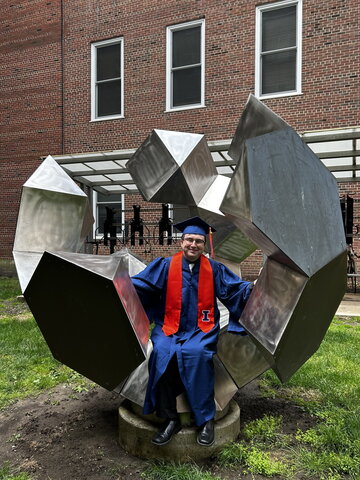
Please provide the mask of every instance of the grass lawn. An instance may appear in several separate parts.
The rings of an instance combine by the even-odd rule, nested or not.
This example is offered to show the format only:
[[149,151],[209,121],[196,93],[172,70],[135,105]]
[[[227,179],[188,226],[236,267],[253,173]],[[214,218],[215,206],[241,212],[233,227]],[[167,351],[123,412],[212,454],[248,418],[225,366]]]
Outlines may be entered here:
[[50,388],[62,383],[70,383],[77,392],[89,387],[90,383],[80,375],[58,362],[53,358],[31,313],[27,312],[20,315],[10,315],[5,313],[10,301],[12,306],[16,305],[16,298],[21,292],[16,278],[0,278],[0,410],[14,401]]
[[[258,479],[262,476],[284,479],[351,480],[360,480],[360,318],[352,318],[351,323],[335,318],[317,353],[285,384],[281,384],[272,372],[268,372],[261,377],[260,384],[262,395],[275,398],[284,398],[299,405],[317,419],[316,426],[305,431],[299,431],[293,434],[284,434],[282,427],[283,417],[266,415],[243,426],[240,440],[224,448],[213,462],[239,474],[244,473]],[[23,397],[40,392],[61,383],[69,383],[77,392],[92,387],[88,381],[53,359],[45,342],[30,312],[20,315],[6,313],[9,302],[16,303],[16,297],[20,292],[16,279],[0,278],[0,409]],[[150,480],[215,480],[221,478],[195,464],[148,463],[141,477]],[[0,480],[27,480],[31,478],[26,474],[16,472],[7,465],[0,465]]]

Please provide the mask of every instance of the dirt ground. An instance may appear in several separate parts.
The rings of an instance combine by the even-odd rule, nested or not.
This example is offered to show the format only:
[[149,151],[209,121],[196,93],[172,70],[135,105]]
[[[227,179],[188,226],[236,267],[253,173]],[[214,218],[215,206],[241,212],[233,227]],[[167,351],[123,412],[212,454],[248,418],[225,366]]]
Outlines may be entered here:
[[[97,386],[87,392],[75,393],[70,387],[61,385],[51,391],[17,402],[0,413],[0,465],[7,462],[29,473],[37,480],[90,480],[141,479],[140,474],[146,467],[148,462],[126,453],[118,444],[117,408],[119,404],[119,397]],[[298,428],[307,429],[314,424],[314,419],[290,402],[274,399],[264,399],[260,397],[256,382],[252,382],[237,395],[236,399],[241,407],[241,424],[265,415],[283,415],[285,433],[294,433]],[[205,467],[221,478],[231,480],[240,478],[240,472],[219,468],[214,460],[208,460]],[[243,476],[244,479],[253,477]]]
[[[28,473],[36,480],[108,480],[128,479],[139,480],[141,473],[148,464],[148,460],[135,457],[122,450],[117,442],[118,432],[117,412],[120,401],[118,396],[100,387],[95,387],[86,392],[76,393],[69,386],[61,385],[54,389],[33,397],[21,400],[0,412],[0,466],[6,462]],[[253,381],[239,392],[235,398],[241,409],[241,425],[265,415],[282,415],[284,420],[284,433],[294,433],[299,428],[304,430],[314,425],[314,419],[308,415],[299,407],[290,402],[277,399],[265,399],[260,396],[257,382]],[[202,466],[225,480],[266,478],[247,475],[242,477],[240,470],[231,470],[219,467],[214,459],[210,459]],[[16,314],[20,314],[22,309],[17,306]]]

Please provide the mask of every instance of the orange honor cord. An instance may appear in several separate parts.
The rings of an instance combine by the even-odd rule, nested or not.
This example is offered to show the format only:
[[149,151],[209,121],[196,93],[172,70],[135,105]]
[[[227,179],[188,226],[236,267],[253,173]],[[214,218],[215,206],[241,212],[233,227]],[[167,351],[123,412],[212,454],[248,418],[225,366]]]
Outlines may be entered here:
[[214,258],[214,253],[212,231],[211,227],[209,225],[209,236],[210,252],[210,257],[213,258]]

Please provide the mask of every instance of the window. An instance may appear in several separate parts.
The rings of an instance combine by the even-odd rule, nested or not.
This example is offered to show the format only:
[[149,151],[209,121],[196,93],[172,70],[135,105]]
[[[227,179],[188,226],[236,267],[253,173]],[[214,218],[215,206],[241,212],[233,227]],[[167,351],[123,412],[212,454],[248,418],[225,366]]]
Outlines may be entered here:
[[124,88],[123,73],[123,39],[119,38],[95,43],[92,44],[91,51],[91,81],[92,91],[91,114],[91,120],[100,120],[123,117],[123,92]]
[[166,110],[177,110],[204,106],[204,30],[205,21],[201,20],[172,26],[167,28],[167,87]]
[[301,27],[302,23],[301,16],[301,0],[290,0],[258,7],[256,11],[256,74],[255,93],[257,97],[281,96],[301,93]]
[[111,226],[116,228],[117,237],[119,236],[122,230],[123,221],[122,204],[122,194],[105,194],[94,192],[94,198],[96,205],[96,226],[95,224],[96,232],[96,236],[103,236],[104,232],[104,225],[107,220],[107,225],[105,229],[110,229]]

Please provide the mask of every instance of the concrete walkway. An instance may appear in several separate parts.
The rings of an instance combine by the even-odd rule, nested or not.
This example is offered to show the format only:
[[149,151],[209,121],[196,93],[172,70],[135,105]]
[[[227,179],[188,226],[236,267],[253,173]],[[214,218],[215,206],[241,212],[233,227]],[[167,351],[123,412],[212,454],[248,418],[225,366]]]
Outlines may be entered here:
[[358,293],[346,293],[343,298],[336,313],[337,316],[360,316],[360,292]]

